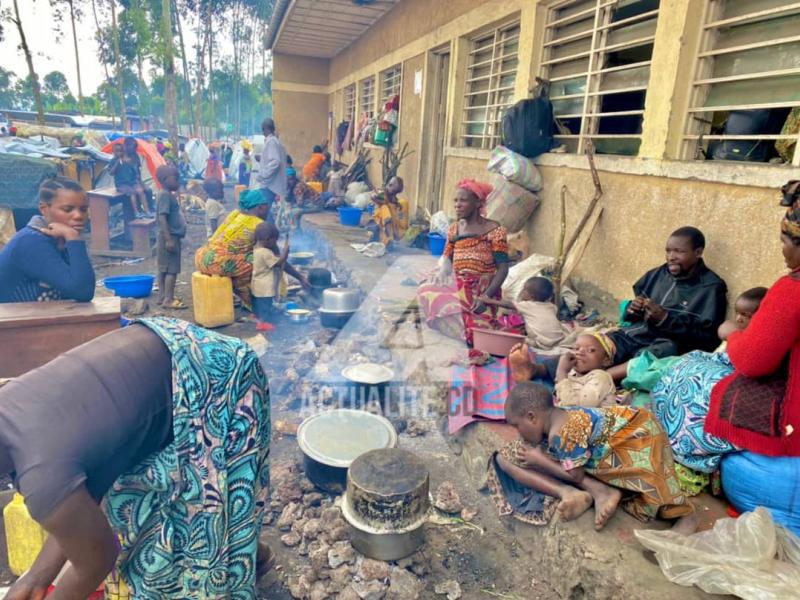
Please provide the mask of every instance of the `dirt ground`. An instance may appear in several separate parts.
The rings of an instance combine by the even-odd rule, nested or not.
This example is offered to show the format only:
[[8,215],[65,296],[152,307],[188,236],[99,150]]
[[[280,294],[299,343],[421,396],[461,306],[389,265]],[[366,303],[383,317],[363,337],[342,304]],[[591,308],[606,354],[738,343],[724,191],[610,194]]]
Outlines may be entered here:
[[[670,585],[634,540],[633,529],[640,526],[627,516],[616,516],[607,533],[596,534],[589,514],[571,523],[556,523],[541,529],[498,517],[496,507],[481,485],[491,442],[479,437],[453,439],[445,433],[450,359],[465,351],[419,325],[413,314],[403,313],[423,272],[433,267],[436,260],[417,250],[394,252],[380,258],[367,258],[351,249],[349,244],[364,241],[364,230],[340,227],[331,214],[305,216],[304,233],[291,235],[292,250],[313,250],[316,254],[314,265],[329,268],[339,282],[360,288],[366,297],[358,313],[342,331],[323,329],[316,314],[309,323],[299,325],[280,319],[277,330],[260,336],[246,313],[237,308],[237,322],[219,331],[248,340],[263,352],[262,363],[270,380],[273,432],[271,453],[272,499],[263,536],[276,554],[275,568],[259,582],[259,597],[280,600],[294,597],[355,599],[408,598],[526,599],[641,598],[705,598],[700,592]],[[416,403],[413,416],[390,418],[400,433],[399,446],[417,454],[429,468],[432,494],[445,481],[453,484],[471,520],[467,521],[437,515],[426,524],[426,543],[416,555],[397,564],[366,567],[358,555],[338,567],[324,558],[324,549],[336,543],[329,532],[305,525],[334,514],[334,498],[307,487],[301,471],[302,457],[295,436],[285,431],[302,420],[299,408],[306,396],[324,398],[326,378],[347,364],[367,361],[390,365],[396,373],[395,386],[427,390],[424,401]],[[190,213],[176,295],[192,307],[191,282],[195,250],[206,241],[204,214]],[[98,282],[108,275],[156,272],[154,257],[143,261],[97,260]],[[192,310],[170,311],[125,300],[126,316],[162,314],[192,320]],[[301,532],[281,515],[291,503],[303,512]],[[296,301],[314,310],[315,301],[300,295]],[[98,294],[109,293],[98,283]]]

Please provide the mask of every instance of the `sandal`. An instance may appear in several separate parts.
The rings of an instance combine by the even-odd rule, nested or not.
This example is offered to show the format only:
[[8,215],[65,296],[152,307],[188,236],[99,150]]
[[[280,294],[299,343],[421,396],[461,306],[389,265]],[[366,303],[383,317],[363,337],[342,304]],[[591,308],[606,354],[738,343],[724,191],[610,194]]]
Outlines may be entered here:
[[188,306],[178,299],[174,299],[171,303],[166,303],[162,304],[162,307],[167,309],[174,310],[179,310],[188,309]]

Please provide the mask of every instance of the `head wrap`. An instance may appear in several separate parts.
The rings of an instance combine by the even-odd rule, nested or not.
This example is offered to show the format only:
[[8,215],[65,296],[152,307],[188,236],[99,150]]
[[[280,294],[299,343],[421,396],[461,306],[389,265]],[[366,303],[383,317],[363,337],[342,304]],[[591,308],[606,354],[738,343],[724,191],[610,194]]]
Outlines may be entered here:
[[250,210],[261,204],[267,204],[267,202],[260,190],[248,190],[240,194],[239,201],[240,210]]
[[478,181],[474,179],[462,179],[457,185],[457,189],[463,189],[469,191],[477,197],[480,203],[480,211],[482,215],[485,214],[486,203],[489,196],[493,190],[492,186],[486,183]]
[[252,151],[253,147],[252,143],[248,140],[246,139],[241,141],[241,146],[243,150],[245,150]]
[[598,341],[605,352],[609,358],[613,359],[616,353],[616,345],[611,338],[606,333],[595,332],[590,334]]
[[286,168],[286,174],[287,178],[293,177],[297,178],[297,173],[295,168],[290,166]]
[[781,223],[781,229],[783,233],[795,239],[800,239],[800,181],[790,181],[782,187],[782,196],[781,206],[789,206]]

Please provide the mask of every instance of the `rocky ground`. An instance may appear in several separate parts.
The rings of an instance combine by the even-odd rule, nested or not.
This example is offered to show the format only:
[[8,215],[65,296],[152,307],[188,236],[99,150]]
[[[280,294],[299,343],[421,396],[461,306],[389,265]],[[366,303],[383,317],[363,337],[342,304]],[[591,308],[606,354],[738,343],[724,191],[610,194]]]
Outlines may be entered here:
[[[221,332],[248,340],[260,354],[270,380],[273,432],[271,463],[271,497],[264,537],[276,554],[275,568],[259,582],[260,597],[278,600],[292,598],[366,600],[426,598],[454,599],[649,598],[701,598],[702,593],[670,585],[636,542],[631,532],[640,525],[625,515],[615,516],[605,533],[594,533],[590,514],[576,521],[537,528],[498,518],[496,508],[484,490],[487,457],[509,432],[471,426],[457,439],[444,434],[451,363],[465,358],[466,349],[419,324],[419,314],[407,310],[421,276],[435,265],[435,259],[417,250],[392,253],[380,258],[368,258],[355,252],[349,244],[363,241],[363,230],[340,227],[331,213],[304,217],[305,234],[292,235],[292,250],[314,250],[316,266],[328,267],[338,280],[365,292],[362,307],[342,331],[324,329],[316,317],[302,326],[281,320],[276,331],[261,336],[244,316]],[[296,428],[307,412],[334,406],[341,367],[360,362],[377,362],[391,367],[396,374],[392,385],[393,411],[388,416],[400,434],[398,445],[422,457],[430,471],[431,489],[443,510],[435,509],[426,527],[426,543],[419,552],[399,562],[386,563],[362,557],[350,546],[336,497],[318,491],[302,472],[302,456],[295,437]],[[177,295],[190,305],[194,250],[206,240],[201,214],[191,215]],[[154,259],[137,262],[98,260],[98,279],[111,274],[155,273]],[[143,302],[125,302],[127,317],[165,313]],[[168,315],[192,320],[192,310],[167,311]],[[299,296],[298,302],[313,309],[316,305],[312,299]]]

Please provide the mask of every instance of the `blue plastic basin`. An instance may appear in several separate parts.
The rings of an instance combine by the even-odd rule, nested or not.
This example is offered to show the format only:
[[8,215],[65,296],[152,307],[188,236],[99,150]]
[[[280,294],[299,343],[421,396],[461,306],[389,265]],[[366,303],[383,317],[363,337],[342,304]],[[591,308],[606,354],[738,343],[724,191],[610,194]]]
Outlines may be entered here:
[[118,276],[105,278],[103,282],[104,286],[114,292],[115,296],[134,298],[140,298],[147,297],[151,294],[154,281],[154,275],[131,275],[129,276]]
[[360,225],[363,210],[353,207],[341,207],[337,210],[339,211],[340,223],[345,226],[349,226],[356,227]]
[[436,256],[441,256],[444,250],[446,242],[446,238],[445,237],[435,233],[428,233],[429,248],[431,255]]

